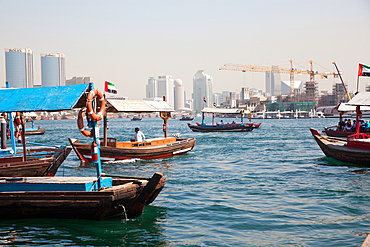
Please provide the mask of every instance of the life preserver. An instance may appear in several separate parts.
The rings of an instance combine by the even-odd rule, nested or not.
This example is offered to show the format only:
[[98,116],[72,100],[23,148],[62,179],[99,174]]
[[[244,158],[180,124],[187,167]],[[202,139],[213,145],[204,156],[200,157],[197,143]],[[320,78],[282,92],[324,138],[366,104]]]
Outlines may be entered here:
[[[87,113],[91,119],[91,120],[96,121],[98,121],[102,119],[105,112],[105,99],[102,93],[98,89],[94,89],[90,91],[87,97],[87,102],[86,106],[87,110]],[[92,104],[93,100],[96,95],[99,99],[100,103],[100,110],[98,114],[95,113]]]
[[78,114],[77,124],[80,131],[84,136],[89,137],[93,137],[93,133],[90,131],[85,129],[84,126],[83,120],[85,115],[86,109],[87,108],[81,108]]

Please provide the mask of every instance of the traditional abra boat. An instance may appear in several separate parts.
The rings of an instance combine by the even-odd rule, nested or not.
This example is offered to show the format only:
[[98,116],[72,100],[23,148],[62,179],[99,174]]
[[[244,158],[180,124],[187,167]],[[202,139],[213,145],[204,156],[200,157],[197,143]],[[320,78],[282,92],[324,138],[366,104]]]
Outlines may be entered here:
[[359,129],[359,117],[361,114],[361,109],[365,106],[370,106],[370,93],[359,93],[351,100],[346,104],[351,105],[356,107],[356,133],[348,136],[347,140],[331,137],[321,135],[319,131],[315,129],[311,128],[310,130],[316,141],[326,156],[334,158],[341,161],[367,167],[370,167],[370,135],[364,133],[360,133]]
[[[36,143],[27,143],[34,146],[26,146],[25,135],[25,122],[22,113],[34,108],[38,104],[42,104],[42,108],[49,104],[46,102],[40,102],[36,99],[31,98],[27,101],[29,94],[36,90],[28,89],[4,89],[0,91],[0,97],[4,99],[12,99],[10,100],[0,102],[0,112],[7,113],[9,124],[9,128],[11,144],[11,148],[7,148],[6,122],[3,118],[2,133],[0,155],[0,177],[10,176],[14,177],[31,176],[54,176],[60,166],[64,161],[72,149],[72,148],[64,145],[58,146],[37,145]],[[22,144],[22,148],[16,146],[16,136],[21,136]],[[40,93],[46,96],[51,94],[47,90],[47,88],[39,88]],[[14,123],[13,123],[12,112],[16,111]],[[21,124],[22,128],[21,133],[18,128]]]
[[[164,101],[150,101],[111,99],[107,98],[106,102],[108,106],[107,111],[116,113],[120,112],[129,113],[150,113],[159,112],[161,117],[164,121],[163,128],[164,134],[164,138],[159,138],[147,139],[141,143],[134,140],[126,142],[120,142],[115,138],[107,137],[107,119],[105,114],[104,121],[104,138],[101,139],[102,145],[100,154],[102,162],[130,159],[154,159],[170,157],[171,156],[184,154],[192,150],[196,142],[196,138],[181,138],[178,136],[174,136],[168,137],[167,132],[167,121],[174,110]],[[83,164],[86,163],[91,163],[91,150],[90,145],[86,143],[81,143],[78,139],[72,138],[68,138],[75,152]],[[85,114],[86,109],[81,109],[78,120],[78,126],[82,134],[86,136],[92,135],[84,129],[83,119]]]
[[[244,123],[244,116],[245,112],[244,109],[229,109],[209,108],[204,108],[202,111],[202,123],[196,123],[196,125],[188,124],[189,127],[192,131],[197,132],[247,132],[251,131],[255,128],[259,128],[261,124],[261,123],[257,124],[253,124],[250,119],[250,123]],[[214,120],[215,114],[240,114],[241,116],[241,123],[237,123],[225,124],[224,123],[218,124],[219,123],[214,124]],[[204,120],[205,116],[205,113],[212,113],[212,125],[209,125],[205,124]]]
[[[92,144],[93,162],[97,168],[97,177],[22,177],[18,178],[10,177],[0,177],[0,219],[29,218],[65,218],[98,220],[115,217],[126,218],[133,218],[141,215],[145,206],[151,203],[157,196],[164,186],[165,180],[162,173],[156,173],[150,178],[144,178],[117,176],[107,176],[101,171],[99,132],[97,125],[100,116],[104,114],[105,102],[101,101],[100,113],[96,114],[93,109],[95,94],[100,95],[99,91],[92,89],[92,84],[81,84],[77,85],[45,88],[14,89],[13,95],[18,95],[24,90],[28,91],[22,103],[34,100],[40,104],[31,104],[37,110],[41,110],[34,106],[39,105],[43,102],[49,102],[53,104],[46,104],[52,108],[42,106],[42,111],[65,110],[81,107],[86,101],[86,93],[88,93],[87,107],[91,109],[89,116],[89,123],[92,128],[92,136],[94,140]],[[15,102],[11,106],[11,111],[20,111],[21,107]],[[38,89],[46,90],[55,93],[48,96],[39,93]]]
[[180,119],[180,121],[190,121],[194,120],[194,117],[189,115],[183,115]]
[[142,119],[139,115],[135,115],[132,119],[131,117],[131,121],[142,121]]
[[34,125],[34,121],[31,119],[32,126],[30,127],[25,126],[26,130],[25,128],[25,135],[40,135],[45,134],[45,129],[40,128],[40,126],[35,127]]
[[[336,137],[347,137],[347,136],[355,134],[356,132],[351,130],[349,131],[338,128],[339,127],[339,123],[338,125],[329,127],[324,127],[324,131],[321,131],[327,135],[327,136]],[[340,103],[337,107],[337,109],[339,113],[339,122],[342,122],[343,116],[345,114],[349,112],[354,112],[356,111],[356,107],[351,105],[349,105],[346,103]],[[362,106],[361,109],[363,111],[370,111],[370,107]]]

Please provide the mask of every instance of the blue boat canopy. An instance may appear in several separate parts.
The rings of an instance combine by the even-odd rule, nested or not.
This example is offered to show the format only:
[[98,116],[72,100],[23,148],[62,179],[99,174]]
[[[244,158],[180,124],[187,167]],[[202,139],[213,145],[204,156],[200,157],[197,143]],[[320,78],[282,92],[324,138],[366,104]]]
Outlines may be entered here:
[[0,89],[0,98],[2,99],[0,103],[0,112],[23,112],[46,111],[55,111],[70,110],[74,108],[80,108],[86,106],[86,93],[92,85],[92,82],[87,84],[81,84],[65,86],[46,87],[28,88],[8,88]]

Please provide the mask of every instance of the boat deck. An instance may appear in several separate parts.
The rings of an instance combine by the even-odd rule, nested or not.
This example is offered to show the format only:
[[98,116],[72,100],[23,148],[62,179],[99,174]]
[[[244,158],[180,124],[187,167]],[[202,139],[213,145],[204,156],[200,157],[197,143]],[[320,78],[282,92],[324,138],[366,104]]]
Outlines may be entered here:
[[[92,191],[97,185],[96,180],[97,182],[97,177],[28,177],[8,178],[2,177],[4,178],[0,178],[0,192],[7,192],[26,191],[30,192],[33,191],[37,192],[44,191]],[[102,180],[102,187],[112,187],[112,178],[108,177],[104,177]]]

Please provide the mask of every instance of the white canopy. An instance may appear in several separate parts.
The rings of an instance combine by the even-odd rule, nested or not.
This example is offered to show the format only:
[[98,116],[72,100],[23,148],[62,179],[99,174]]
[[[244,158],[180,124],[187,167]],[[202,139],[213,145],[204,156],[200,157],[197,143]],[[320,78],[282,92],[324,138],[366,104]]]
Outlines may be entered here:
[[107,98],[107,103],[109,107],[107,111],[110,112],[123,112],[132,113],[153,112],[172,112],[175,110],[165,101],[151,101],[137,100],[133,100],[111,99]]
[[[200,112],[207,113],[225,114],[240,114],[242,110],[243,109],[233,108],[202,108],[204,109]],[[245,110],[245,114],[249,114],[249,110]]]
[[[351,106],[365,106],[370,106],[370,92],[361,92],[363,93],[359,93],[352,98],[347,104]],[[362,110],[364,109],[361,107],[361,111]]]

